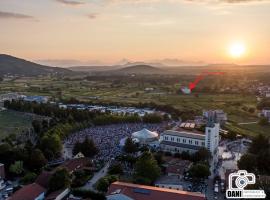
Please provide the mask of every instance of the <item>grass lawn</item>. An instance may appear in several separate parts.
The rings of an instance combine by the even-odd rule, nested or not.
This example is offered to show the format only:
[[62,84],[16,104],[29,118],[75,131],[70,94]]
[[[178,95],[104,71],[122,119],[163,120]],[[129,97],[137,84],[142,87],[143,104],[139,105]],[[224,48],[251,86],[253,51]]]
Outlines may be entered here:
[[262,134],[266,136],[270,137],[270,125],[264,126],[262,126],[258,124],[243,124],[245,125],[240,125],[238,126],[245,130],[247,130],[247,132],[255,132],[259,134]]
[[6,136],[10,134],[15,134],[20,133],[21,130],[31,127],[32,117],[28,116],[30,115],[24,115],[26,114],[10,111],[6,110],[4,111],[0,111],[0,139],[2,139]]

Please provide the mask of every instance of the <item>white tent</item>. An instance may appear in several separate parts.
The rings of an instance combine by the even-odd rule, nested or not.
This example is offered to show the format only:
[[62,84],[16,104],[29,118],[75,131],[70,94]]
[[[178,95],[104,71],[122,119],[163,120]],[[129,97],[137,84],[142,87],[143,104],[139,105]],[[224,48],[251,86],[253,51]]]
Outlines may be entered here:
[[146,142],[151,142],[158,139],[158,133],[150,131],[144,128],[144,129],[141,130],[137,132],[135,132],[132,134],[132,138],[136,138],[137,139],[141,142],[145,143]]

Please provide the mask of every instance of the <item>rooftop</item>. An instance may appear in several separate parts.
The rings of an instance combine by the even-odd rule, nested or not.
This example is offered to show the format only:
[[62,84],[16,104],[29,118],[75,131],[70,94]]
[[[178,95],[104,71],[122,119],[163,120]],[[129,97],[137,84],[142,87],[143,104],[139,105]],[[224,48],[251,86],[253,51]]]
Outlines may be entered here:
[[78,158],[66,161],[66,162],[61,165],[61,167],[63,167],[67,168],[67,170],[71,173],[76,170],[78,170],[91,165],[91,161],[90,159],[86,157],[81,157],[83,158]]
[[35,199],[40,195],[46,191],[47,190],[38,184],[34,183],[24,186],[13,194],[10,199],[11,200],[31,200]]
[[129,183],[119,182],[116,182],[112,183],[107,194],[111,196],[121,194],[134,200],[167,200],[165,199],[172,200],[202,200],[206,199],[204,195],[195,193],[177,190],[162,188],[161,188],[150,186],[141,185]]
[[203,132],[196,130],[189,131],[184,129],[178,128],[180,129],[174,130],[168,130],[164,131],[161,135],[171,135],[176,136],[189,138],[196,139],[204,140],[205,138],[205,134]]

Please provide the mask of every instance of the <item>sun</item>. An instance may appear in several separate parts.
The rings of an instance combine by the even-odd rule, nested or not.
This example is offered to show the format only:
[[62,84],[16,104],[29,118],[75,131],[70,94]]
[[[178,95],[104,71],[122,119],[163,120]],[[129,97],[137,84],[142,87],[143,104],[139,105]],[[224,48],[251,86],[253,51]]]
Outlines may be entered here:
[[229,48],[229,54],[234,58],[238,58],[242,57],[245,54],[246,50],[245,44],[244,44],[240,42],[236,42],[238,43],[233,43]]

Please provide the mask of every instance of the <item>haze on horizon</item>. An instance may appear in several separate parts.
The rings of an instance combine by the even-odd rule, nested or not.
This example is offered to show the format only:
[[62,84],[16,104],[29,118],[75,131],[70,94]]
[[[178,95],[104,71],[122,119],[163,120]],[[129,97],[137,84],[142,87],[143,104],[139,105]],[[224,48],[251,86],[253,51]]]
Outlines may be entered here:
[[[62,64],[63,66],[77,63],[92,64],[110,64],[119,63],[123,58],[134,61],[146,61],[157,62],[166,59],[170,59],[184,63],[227,63],[250,64],[270,64],[270,36],[270,11],[270,0],[264,0],[166,0],[53,0],[24,0],[0,0],[0,7],[0,52],[31,60],[42,62],[48,61]],[[242,43],[240,47],[235,44]],[[233,52],[235,56],[229,53]]]

